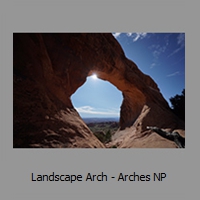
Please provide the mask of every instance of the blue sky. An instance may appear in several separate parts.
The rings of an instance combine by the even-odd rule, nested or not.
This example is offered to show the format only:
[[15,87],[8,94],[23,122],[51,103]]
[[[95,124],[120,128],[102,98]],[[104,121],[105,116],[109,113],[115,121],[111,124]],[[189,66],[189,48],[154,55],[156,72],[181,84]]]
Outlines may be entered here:
[[[151,76],[158,86],[162,94],[169,104],[170,105],[169,98],[181,93],[185,86],[185,33],[113,33],[113,35],[121,45],[125,53],[126,57],[135,62],[140,70],[145,74]],[[82,117],[119,117],[119,113],[122,100],[122,95],[121,91],[117,90],[115,86],[106,81],[101,80],[93,76],[87,78],[87,82],[73,94],[71,98],[74,106]]]

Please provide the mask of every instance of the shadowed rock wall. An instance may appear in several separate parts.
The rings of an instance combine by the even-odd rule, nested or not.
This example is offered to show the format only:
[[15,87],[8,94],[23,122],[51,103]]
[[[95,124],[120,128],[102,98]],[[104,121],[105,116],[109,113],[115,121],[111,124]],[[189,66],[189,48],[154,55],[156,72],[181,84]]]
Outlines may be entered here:
[[[85,83],[87,77],[95,72],[100,79],[108,81],[118,88],[123,93],[123,100],[120,113],[120,131],[128,127],[135,127],[134,134],[138,135],[146,131],[146,125],[167,128],[171,130],[178,129],[184,129],[184,123],[180,121],[172,114],[167,103],[160,92],[157,85],[151,78],[140,71],[134,62],[126,58],[121,47],[112,35],[108,33],[102,34],[92,33],[88,34],[72,33],[68,34],[62,33],[58,34],[42,33],[44,34],[13,33],[13,94],[14,114],[13,118],[14,122],[14,147],[58,147],[103,148],[104,146],[93,134],[84,123],[73,106],[70,97],[79,87]],[[127,147],[121,141],[120,145]],[[134,147],[129,144],[129,147]]]

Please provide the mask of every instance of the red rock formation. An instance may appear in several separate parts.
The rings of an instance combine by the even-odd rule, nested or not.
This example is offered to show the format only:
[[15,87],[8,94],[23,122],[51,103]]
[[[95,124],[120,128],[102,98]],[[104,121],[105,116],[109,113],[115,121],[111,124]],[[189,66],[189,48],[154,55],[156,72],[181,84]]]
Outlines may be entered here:
[[[57,34],[52,34],[48,33],[42,34],[27,34],[13,33],[13,54],[14,58],[13,62],[14,96],[14,147],[78,147],[82,148],[87,147],[103,148],[104,146],[93,134],[84,123],[73,106],[70,97],[86,80],[94,71],[100,79],[107,80],[118,88],[123,94],[123,101],[120,113],[120,129],[114,138],[113,144],[123,147],[139,147],[135,143],[134,137],[140,137],[142,142],[144,133],[147,133],[156,140],[157,135],[153,136],[150,131],[146,131],[146,126],[155,126],[165,128],[171,130],[180,129],[182,134],[184,134],[184,123],[182,122],[171,113],[167,103],[160,92],[156,84],[151,78],[140,71],[134,62],[126,58],[120,45],[111,34],[82,33],[68,34],[63,33]],[[170,142],[166,140],[159,146],[150,140],[148,141],[149,136],[144,137],[148,139],[142,147],[146,147],[150,146],[154,147],[172,147]],[[127,132],[132,132],[125,138],[125,134],[121,134],[126,127],[130,127]],[[133,140],[129,139],[130,135],[132,135]],[[125,140],[129,137],[128,144]]]

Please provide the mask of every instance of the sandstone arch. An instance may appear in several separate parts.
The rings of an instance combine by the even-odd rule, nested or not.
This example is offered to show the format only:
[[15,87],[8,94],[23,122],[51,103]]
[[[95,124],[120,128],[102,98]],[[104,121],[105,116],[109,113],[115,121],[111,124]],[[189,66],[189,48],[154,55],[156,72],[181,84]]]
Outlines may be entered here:
[[[13,54],[14,58],[13,62],[14,84],[14,147],[105,147],[93,135],[84,123],[74,108],[69,97],[86,81],[87,76],[91,75],[95,71],[99,78],[108,81],[119,89],[123,94],[123,102],[121,106],[120,117],[120,126],[119,137],[116,133],[115,144],[122,147],[134,147],[134,143],[130,138],[144,138],[150,134],[148,138],[153,135],[146,130],[146,126],[156,126],[172,130],[179,128],[184,135],[184,124],[171,113],[167,103],[160,92],[157,85],[151,78],[140,71],[134,62],[126,58],[121,47],[112,35],[107,33],[103,34],[90,33],[90,34],[83,33],[71,34],[60,33],[56,34],[21,34],[15,33],[13,36]],[[175,147],[167,141],[162,141],[158,146]],[[154,144],[147,140],[142,147],[155,146]],[[122,135],[123,129],[130,127],[131,133],[127,132]],[[155,134],[154,137],[155,141],[159,140]],[[129,145],[125,140],[129,138]]]

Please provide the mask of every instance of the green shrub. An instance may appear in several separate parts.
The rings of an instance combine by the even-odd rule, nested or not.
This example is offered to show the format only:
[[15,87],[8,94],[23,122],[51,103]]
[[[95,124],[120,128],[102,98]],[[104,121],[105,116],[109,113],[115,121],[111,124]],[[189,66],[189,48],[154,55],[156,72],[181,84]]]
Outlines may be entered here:
[[103,143],[107,143],[111,141],[111,139],[112,135],[110,130],[109,130],[105,133],[102,131],[94,132],[94,135]]
[[169,99],[172,105],[172,110],[174,113],[175,114],[180,118],[185,121],[185,90],[184,88],[181,95],[176,95],[173,97],[172,97]]
[[112,131],[108,130],[105,135],[105,142],[110,142],[111,140],[111,135],[112,137],[111,133],[111,132]]

